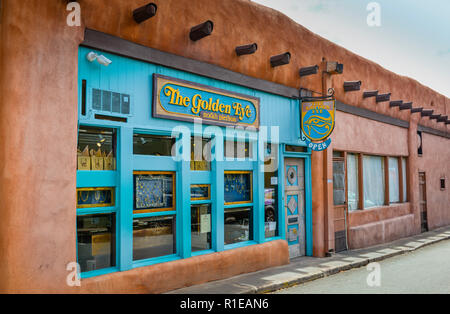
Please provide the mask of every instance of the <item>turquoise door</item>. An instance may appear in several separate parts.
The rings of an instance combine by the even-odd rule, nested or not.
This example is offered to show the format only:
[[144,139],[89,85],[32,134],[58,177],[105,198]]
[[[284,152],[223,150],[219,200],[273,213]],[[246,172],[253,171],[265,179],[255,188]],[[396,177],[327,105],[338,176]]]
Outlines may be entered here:
[[285,158],[285,205],[286,237],[289,247],[290,258],[306,255],[306,234],[305,211],[305,194],[304,159],[300,158]]

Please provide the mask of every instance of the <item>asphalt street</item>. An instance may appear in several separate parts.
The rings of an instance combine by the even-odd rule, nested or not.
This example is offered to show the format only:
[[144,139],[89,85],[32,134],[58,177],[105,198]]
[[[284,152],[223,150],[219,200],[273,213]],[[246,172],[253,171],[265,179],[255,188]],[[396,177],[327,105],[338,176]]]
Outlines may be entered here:
[[295,294],[365,294],[369,293],[373,294],[398,293],[425,294],[429,293],[446,294],[450,294],[450,241],[446,240],[420,249],[416,251],[384,260],[378,263],[380,265],[368,265],[360,268],[354,269],[316,280],[274,292],[274,293]]

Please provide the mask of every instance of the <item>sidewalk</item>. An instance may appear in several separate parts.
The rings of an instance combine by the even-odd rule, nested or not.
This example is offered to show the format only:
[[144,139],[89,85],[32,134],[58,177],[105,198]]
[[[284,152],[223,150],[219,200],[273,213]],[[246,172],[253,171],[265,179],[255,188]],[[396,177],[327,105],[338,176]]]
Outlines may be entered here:
[[168,292],[170,294],[245,294],[266,293],[275,291],[284,288],[335,274],[339,272],[364,266],[371,262],[381,261],[390,257],[407,253],[414,251],[428,245],[436,243],[440,241],[450,239],[450,226],[448,226],[407,238],[400,239],[393,242],[368,248],[349,251],[339,253],[327,258],[303,257],[292,259],[290,264],[241,275],[222,280],[205,283]]

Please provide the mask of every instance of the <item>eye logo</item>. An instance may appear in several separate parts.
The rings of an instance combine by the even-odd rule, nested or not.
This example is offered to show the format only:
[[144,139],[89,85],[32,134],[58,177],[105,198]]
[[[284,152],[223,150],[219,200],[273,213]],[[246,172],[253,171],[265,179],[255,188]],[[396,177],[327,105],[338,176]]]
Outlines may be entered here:
[[317,102],[306,102],[302,103],[302,130],[305,136],[312,141],[320,141],[326,139],[332,132],[334,128],[335,120],[335,106],[334,101],[319,101]]

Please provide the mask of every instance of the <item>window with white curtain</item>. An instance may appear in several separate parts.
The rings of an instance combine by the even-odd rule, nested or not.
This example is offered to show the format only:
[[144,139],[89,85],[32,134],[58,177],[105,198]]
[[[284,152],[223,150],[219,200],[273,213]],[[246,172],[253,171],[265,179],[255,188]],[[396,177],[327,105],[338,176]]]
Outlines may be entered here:
[[348,192],[347,190],[348,198],[348,210],[351,211],[358,209],[359,192],[358,189],[358,158],[356,154],[349,153],[347,156],[347,180]]
[[402,168],[403,192],[403,201],[406,202],[408,201],[407,194],[407,175],[406,162],[406,158],[402,158]]
[[375,156],[368,156],[364,155],[363,158],[363,178],[364,190],[364,208],[376,207],[384,205],[385,191],[384,165],[384,161],[383,157]]
[[399,167],[398,158],[393,157],[389,157],[388,159],[389,171],[389,199],[390,203],[395,203],[400,202],[399,181]]

